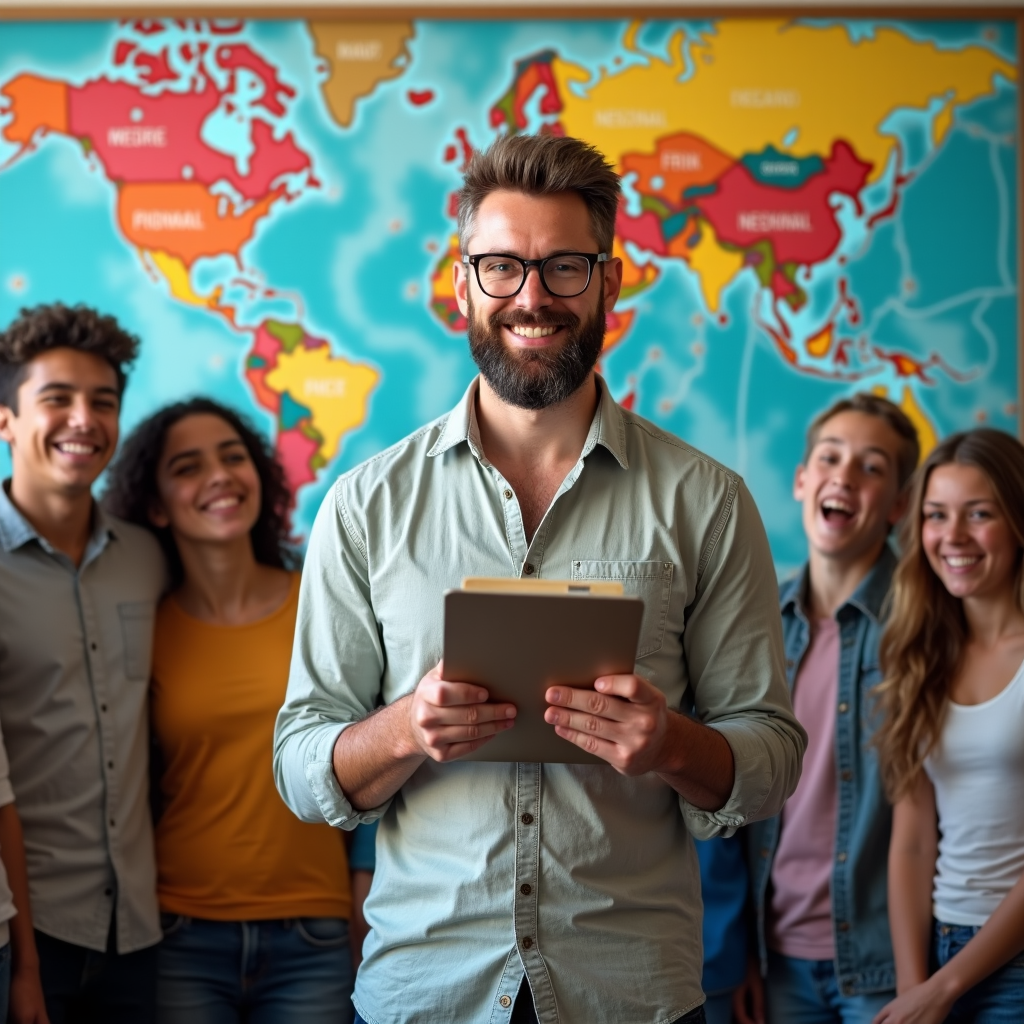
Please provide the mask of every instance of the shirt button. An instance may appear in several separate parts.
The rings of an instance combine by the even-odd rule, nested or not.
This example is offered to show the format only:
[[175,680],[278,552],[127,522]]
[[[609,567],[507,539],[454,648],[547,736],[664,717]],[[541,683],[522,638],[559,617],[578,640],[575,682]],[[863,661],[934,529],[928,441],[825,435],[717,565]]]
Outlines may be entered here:
[[852,772],[849,770],[844,770],[841,774],[841,778],[843,782],[848,782],[852,780]]
[[533,574],[535,571],[535,567],[530,563],[525,563],[523,570],[524,574],[528,576]]
[[101,704],[100,707],[101,712],[107,713],[107,705],[105,704]]
[[530,949],[533,945],[533,941],[531,937],[527,936],[522,939],[522,945],[524,949]]
[[[503,496],[505,500],[509,500],[513,497],[513,493],[511,489],[506,488],[503,492]],[[504,997],[502,998],[506,999],[509,997]],[[502,1005],[507,1005],[506,1003]]]
[[848,711],[848,707],[849,707],[847,702],[841,702],[838,706],[838,713],[844,714]]
[[108,887],[104,889],[104,895],[110,897],[108,896],[112,896],[113,892],[111,887]]
[[521,820],[523,824],[528,825],[532,824],[534,820],[533,815],[529,813],[525,813],[521,815]]
[[763,847],[760,851],[760,855],[763,859],[767,859],[770,851],[767,847]]
[[97,649],[97,643],[93,642],[90,644],[91,650],[95,652]]
[[508,1008],[512,1003],[512,999],[507,995],[502,995],[499,1000],[499,1004],[504,1008]]
[[838,930],[842,932],[848,932],[850,927],[849,922],[843,921],[844,922],[839,922],[838,926]]
[[787,658],[786,663],[787,668],[792,668],[794,664],[794,660],[792,659],[788,659]]
[[520,891],[524,896],[528,896],[532,893],[532,889],[531,884],[525,883],[520,886]]
[[107,764],[109,769],[113,769],[114,767],[114,762],[109,760]]
[[110,820],[109,818],[109,825],[112,827],[116,826],[115,825],[115,819],[111,818]]
[[839,863],[845,863],[847,859],[847,855],[846,852],[841,852],[837,855],[837,859]]

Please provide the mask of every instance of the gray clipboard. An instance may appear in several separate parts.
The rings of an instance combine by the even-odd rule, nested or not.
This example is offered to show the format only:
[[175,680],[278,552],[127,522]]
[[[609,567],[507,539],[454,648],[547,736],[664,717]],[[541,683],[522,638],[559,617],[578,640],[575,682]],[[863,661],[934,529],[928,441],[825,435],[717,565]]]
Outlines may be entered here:
[[543,718],[547,705],[543,693],[553,684],[591,689],[594,679],[605,674],[633,673],[644,604],[639,598],[598,596],[583,593],[585,586],[573,586],[573,592],[557,593],[490,592],[479,590],[455,590],[445,593],[444,657],[443,675],[446,680],[475,683],[487,688],[493,700],[514,702],[518,710],[516,724],[461,759],[465,761],[606,764],[603,760],[562,739]]

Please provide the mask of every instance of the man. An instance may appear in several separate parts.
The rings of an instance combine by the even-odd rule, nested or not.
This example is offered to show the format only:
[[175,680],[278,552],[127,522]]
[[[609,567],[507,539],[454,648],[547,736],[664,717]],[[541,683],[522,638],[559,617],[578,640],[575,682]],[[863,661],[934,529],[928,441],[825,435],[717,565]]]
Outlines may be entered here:
[[736,1014],[743,1024],[764,1020],[761,974],[766,972],[767,1019],[774,1024],[867,1024],[894,995],[895,977],[887,914],[887,862],[891,815],[883,793],[876,756],[870,745],[873,711],[871,690],[880,680],[878,649],[884,605],[897,559],[886,540],[905,509],[907,483],[919,459],[918,439],[912,423],[894,403],[873,394],[857,394],[836,404],[812,421],[803,458],[795,476],[794,497],[800,502],[810,558],[802,573],[782,586],[780,595],[788,674],[797,716],[809,734],[803,774],[796,792],[780,816],[752,825],[747,834],[759,951],[747,989],[736,1001]]
[[105,516],[92,497],[91,486],[115,452],[126,368],[137,355],[137,340],[91,309],[56,304],[27,310],[0,335],[0,437],[10,445],[13,476],[0,487],[0,715],[10,761],[10,775],[24,829],[30,889],[43,988],[50,1021],[149,1022],[153,1017],[157,942],[161,936],[155,892],[155,869],[147,789],[147,700],[153,615],[165,575],[159,547],[149,533]]
[[[753,501],[736,476],[615,404],[594,369],[621,280],[621,261],[610,258],[619,181],[598,151],[575,139],[524,136],[501,139],[471,162],[460,197],[461,262],[454,283],[480,373],[454,411],[338,480],[319,512],[308,551],[288,696],[278,722],[275,763],[280,790],[298,815],[347,827],[380,818],[375,882],[365,910],[371,928],[353,999],[361,1016],[377,1024],[423,1021],[701,1021],[700,897],[696,857],[688,829],[706,836],[733,829],[757,814],[776,814],[797,779],[803,739],[787,702],[770,552]],[[515,722],[515,707],[488,701],[485,689],[441,678],[442,594],[467,576],[615,579],[646,601],[635,675],[598,678],[592,690],[548,689],[546,718],[559,735],[602,757],[610,766],[455,761]],[[673,710],[692,700],[702,724]]]

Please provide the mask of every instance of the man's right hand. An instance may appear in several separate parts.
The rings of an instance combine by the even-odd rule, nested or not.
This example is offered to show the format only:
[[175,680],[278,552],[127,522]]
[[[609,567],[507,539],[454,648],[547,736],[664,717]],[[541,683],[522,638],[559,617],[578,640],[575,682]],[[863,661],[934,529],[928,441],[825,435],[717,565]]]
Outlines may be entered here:
[[450,761],[476,750],[495,735],[515,725],[516,707],[511,704],[490,702],[487,690],[475,684],[446,681],[441,677],[442,667],[440,663],[420,680],[409,702],[409,725],[414,741],[426,756],[438,762]]
[[765,1024],[765,1003],[764,982],[761,976],[759,960],[755,957],[749,957],[746,978],[734,992],[733,1003],[733,1015],[738,1024]]

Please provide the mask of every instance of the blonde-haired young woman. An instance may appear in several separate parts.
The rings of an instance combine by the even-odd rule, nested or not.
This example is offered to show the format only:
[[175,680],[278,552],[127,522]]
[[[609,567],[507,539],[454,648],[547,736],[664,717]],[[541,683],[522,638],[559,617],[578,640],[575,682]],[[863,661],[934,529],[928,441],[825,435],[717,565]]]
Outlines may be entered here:
[[894,577],[892,613],[880,646],[884,681],[879,690],[885,718],[878,735],[884,781],[895,805],[889,867],[889,912],[897,969],[898,997],[879,1013],[874,1024],[937,1024],[942,1021],[984,1024],[1019,1024],[1024,1008],[1024,619],[1024,447],[1011,436],[990,428],[951,436],[933,451],[919,471],[904,528],[903,557]]

